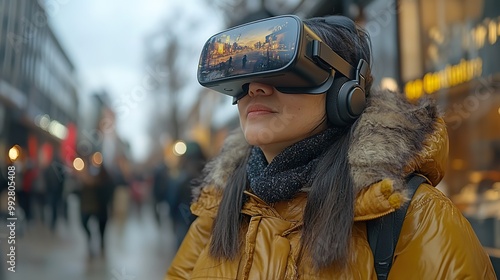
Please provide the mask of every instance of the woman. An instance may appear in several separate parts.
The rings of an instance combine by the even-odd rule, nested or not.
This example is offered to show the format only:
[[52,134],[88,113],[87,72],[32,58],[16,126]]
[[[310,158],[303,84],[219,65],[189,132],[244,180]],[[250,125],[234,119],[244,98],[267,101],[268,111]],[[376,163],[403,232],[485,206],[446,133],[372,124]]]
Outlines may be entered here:
[[[427,182],[420,186],[411,200],[396,248],[389,279],[496,279],[488,257],[467,221],[449,200],[433,187],[443,178],[448,146],[446,128],[433,103],[427,100],[415,105],[406,101],[402,95],[391,92],[370,91],[372,78],[368,73],[364,90],[367,94],[366,108],[359,118],[345,126],[334,125],[327,108],[329,100],[327,94],[284,94],[271,85],[252,82],[248,84],[247,94],[237,101],[241,130],[228,137],[220,155],[207,165],[204,183],[197,188],[191,210],[196,217],[167,273],[166,279],[377,279],[372,251],[367,240],[367,222],[391,213],[408,201],[405,178],[414,172],[427,177]],[[344,17],[333,16],[306,20],[304,24],[317,34],[329,47],[352,65],[357,65],[360,60],[370,61],[370,45],[368,34]]]

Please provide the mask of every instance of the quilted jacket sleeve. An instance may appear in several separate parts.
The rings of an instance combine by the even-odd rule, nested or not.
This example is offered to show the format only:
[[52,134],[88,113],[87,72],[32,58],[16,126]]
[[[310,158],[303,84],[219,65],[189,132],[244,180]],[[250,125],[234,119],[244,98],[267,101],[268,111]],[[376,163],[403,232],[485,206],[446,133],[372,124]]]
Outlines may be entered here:
[[192,224],[183,241],[177,253],[172,262],[165,279],[189,279],[192,271],[202,250],[204,249],[210,238],[211,230],[213,221],[212,217],[202,216],[197,218]]
[[409,207],[396,249],[394,262],[388,278],[392,279],[497,279],[490,260],[479,241],[469,223],[462,214],[447,197],[431,186],[424,183],[417,191]]

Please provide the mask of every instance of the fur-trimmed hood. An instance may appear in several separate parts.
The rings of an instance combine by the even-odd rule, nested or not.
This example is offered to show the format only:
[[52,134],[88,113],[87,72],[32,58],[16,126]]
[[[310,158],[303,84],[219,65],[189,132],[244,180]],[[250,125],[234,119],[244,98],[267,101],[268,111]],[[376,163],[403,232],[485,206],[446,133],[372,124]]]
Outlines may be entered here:
[[[362,190],[369,186],[382,182],[379,186],[386,189],[387,197],[392,196],[391,206],[397,208],[406,201],[406,185],[403,178],[414,172],[420,173],[428,178],[429,182],[435,185],[443,178],[448,152],[448,141],[446,127],[434,102],[429,99],[422,100],[417,104],[409,103],[402,94],[388,91],[373,91],[367,100],[367,107],[361,116],[353,126],[352,141],[349,147],[348,158],[354,185],[354,192],[358,197],[363,195]],[[193,191],[194,201],[198,199],[200,191],[203,187],[209,185],[219,189],[224,188],[226,181],[237,165],[244,157],[248,149],[248,145],[240,129],[227,137],[220,154],[206,165],[204,183]]]

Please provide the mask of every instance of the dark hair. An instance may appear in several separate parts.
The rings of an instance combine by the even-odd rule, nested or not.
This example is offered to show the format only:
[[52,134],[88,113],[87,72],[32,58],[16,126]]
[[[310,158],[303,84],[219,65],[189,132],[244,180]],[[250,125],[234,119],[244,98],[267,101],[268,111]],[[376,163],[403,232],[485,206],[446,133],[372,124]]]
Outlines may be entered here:
[[[354,214],[354,197],[353,184],[348,161],[348,151],[353,126],[344,128],[344,130],[318,162],[304,214],[304,226],[301,240],[302,252],[307,252],[316,268],[320,269],[333,264],[344,265],[347,259]],[[210,246],[210,254],[217,259],[233,259],[239,253],[241,242],[241,228],[244,217],[241,211],[244,201],[244,191],[249,185],[247,178],[246,167],[248,161],[249,151],[228,179],[212,230],[212,238]],[[370,43],[368,34],[359,27],[351,28],[328,18],[312,18],[303,22],[318,35],[321,39],[350,64],[356,66],[360,58],[370,62]],[[365,91],[369,92],[373,79],[371,75],[367,78]]]
[[354,197],[353,184],[348,161],[348,150],[351,137],[351,129],[346,128],[346,132],[341,134],[335,141],[318,162],[305,209],[303,219],[304,224],[301,242],[303,248],[303,252],[308,252],[314,266],[319,269],[326,267],[334,263],[340,265],[346,264],[354,214]]
[[212,229],[212,235],[209,252],[214,257],[218,259],[232,259],[236,256],[240,249],[240,241],[241,225],[244,217],[241,211],[244,200],[244,190],[248,187],[249,183],[247,177],[246,167],[250,153],[249,147],[242,161],[238,163],[232,175],[229,177],[223,192],[217,215],[214,221]]
[[[313,263],[319,270],[332,264],[345,265],[349,251],[349,245],[354,215],[354,198],[353,181],[348,160],[348,150],[351,139],[352,127],[346,127],[344,132],[327,151],[320,160],[315,171],[316,175],[312,184],[304,214],[304,227],[301,242],[304,250],[309,253]],[[371,41],[368,33],[347,17],[335,15],[304,20],[305,24],[323,40],[329,47],[355,68],[361,58],[371,64]],[[373,80],[371,73],[366,78],[365,92],[369,95]]]
[[[371,42],[369,34],[364,29],[357,25],[350,19],[346,17],[337,15],[332,16],[318,17],[303,20],[304,24],[310,28],[315,33],[334,51],[354,67],[357,67],[359,60],[363,59],[371,65]],[[373,81],[373,77],[370,73],[366,80],[365,92],[369,94]]]

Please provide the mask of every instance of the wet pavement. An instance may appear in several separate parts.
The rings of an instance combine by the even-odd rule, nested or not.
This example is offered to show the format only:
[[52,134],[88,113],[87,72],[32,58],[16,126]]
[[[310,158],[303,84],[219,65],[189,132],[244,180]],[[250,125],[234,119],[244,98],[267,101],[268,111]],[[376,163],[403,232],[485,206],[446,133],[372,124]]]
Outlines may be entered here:
[[68,199],[68,221],[63,220],[58,223],[55,232],[51,232],[49,228],[41,222],[36,222],[23,229],[19,223],[16,233],[16,263],[15,272],[8,271],[9,264],[6,264],[8,244],[8,230],[0,229],[0,240],[2,259],[0,279],[17,280],[62,280],[66,279],[77,280],[126,280],[163,279],[166,271],[175,253],[175,240],[170,221],[165,216],[160,226],[156,223],[151,206],[145,205],[140,212],[136,210],[130,211],[122,223],[117,219],[110,219],[106,228],[105,237],[106,243],[104,256],[99,253],[99,239],[97,221],[90,221],[91,233],[96,237],[92,242],[92,248],[95,256],[90,257],[87,240],[80,222],[78,201],[75,197]]

